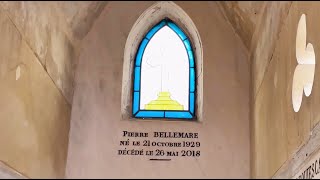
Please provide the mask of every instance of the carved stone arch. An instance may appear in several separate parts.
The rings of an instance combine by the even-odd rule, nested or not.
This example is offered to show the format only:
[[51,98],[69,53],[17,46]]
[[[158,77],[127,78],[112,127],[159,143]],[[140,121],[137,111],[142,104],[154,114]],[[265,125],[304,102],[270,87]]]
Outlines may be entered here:
[[167,17],[175,22],[186,34],[190,39],[194,53],[196,72],[196,84],[197,88],[196,99],[196,113],[197,121],[202,121],[203,103],[203,55],[202,44],[201,40],[200,35],[195,25],[189,16],[179,6],[174,3],[170,1],[164,1],[156,3],[144,11],[137,20],[134,24],[127,38],[124,51],[123,75],[122,84],[121,107],[121,115],[123,120],[133,119],[131,115],[132,109],[132,98],[133,76],[133,71],[135,59],[136,54],[140,43],[143,38],[148,31],[155,25],[163,19]]

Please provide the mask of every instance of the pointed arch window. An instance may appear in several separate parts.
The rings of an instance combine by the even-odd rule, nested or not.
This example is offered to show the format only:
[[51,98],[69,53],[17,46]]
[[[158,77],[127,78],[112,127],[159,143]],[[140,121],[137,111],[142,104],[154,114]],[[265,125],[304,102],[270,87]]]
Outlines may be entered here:
[[191,42],[185,33],[172,20],[165,18],[149,30],[142,40],[139,46],[136,54],[134,66],[133,95],[133,103],[132,108],[133,116],[137,118],[152,118],[185,119],[193,119],[195,116],[195,101],[196,85],[194,53]]

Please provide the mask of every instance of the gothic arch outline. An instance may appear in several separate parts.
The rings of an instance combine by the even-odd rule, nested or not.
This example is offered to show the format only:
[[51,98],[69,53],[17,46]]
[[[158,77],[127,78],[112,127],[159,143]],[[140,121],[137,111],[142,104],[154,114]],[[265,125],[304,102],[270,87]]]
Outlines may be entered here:
[[138,49],[139,45],[141,41],[144,37],[147,32],[155,25],[163,19],[168,18],[174,21],[186,34],[190,39],[191,43],[193,46],[194,55],[196,67],[196,89],[197,89],[195,106],[196,110],[196,116],[197,122],[202,121],[203,103],[203,73],[202,75],[203,67],[203,55],[202,44],[200,36],[198,31],[195,25],[189,16],[179,6],[174,3],[170,1],[162,1],[154,4],[143,12],[133,25],[127,38],[124,51],[124,55],[123,72],[122,83],[121,106],[121,115],[123,120],[136,119],[132,117],[132,109],[133,71],[136,53]]

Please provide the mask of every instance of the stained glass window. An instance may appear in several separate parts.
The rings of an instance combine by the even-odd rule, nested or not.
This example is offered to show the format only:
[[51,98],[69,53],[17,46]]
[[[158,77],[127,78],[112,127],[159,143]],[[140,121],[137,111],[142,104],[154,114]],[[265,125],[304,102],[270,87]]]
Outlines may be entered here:
[[195,93],[196,89],[194,53],[193,52],[190,40],[187,36],[174,22],[167,18],[166,18],[150,29],[141,42],[136,54],[134,69],[133,102],[133,116],[137,118],[146,118],[191,119],[195,118]]

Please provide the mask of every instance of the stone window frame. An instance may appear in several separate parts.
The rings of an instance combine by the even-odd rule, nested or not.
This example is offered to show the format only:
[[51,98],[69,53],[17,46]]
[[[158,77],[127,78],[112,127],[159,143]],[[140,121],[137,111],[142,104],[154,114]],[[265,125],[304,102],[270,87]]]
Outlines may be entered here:
[[[148,118],[142,119],[133,117],[132,110],[133,94],[134,66],[136,54],[138,50],[141,41],[144,37],[147,32],[155,25],[163,19],[168,18],[175,22],[186,34],[190,39],[194,53],[195,62],[196,68],[196,88],[197,90],[195,96],[196,101],[195,104],[195,116],[194,120],[186,119],[170,119],[170,121],[197,122],[203,122],[203,51],[202,44],[201,40],[200,35],[195,25],[191,19],[179,6],[169,0],[168,2],[160,2],[156,3],[143,12],[134,24],[127,38],[124,51],[124,56],[123,71],[122,82],[121,105],[121,120],[150,121],[148,120],[156,121],[152,118]],[[157,120],[163,120],[167,121],[166,118],[156,119]]]

